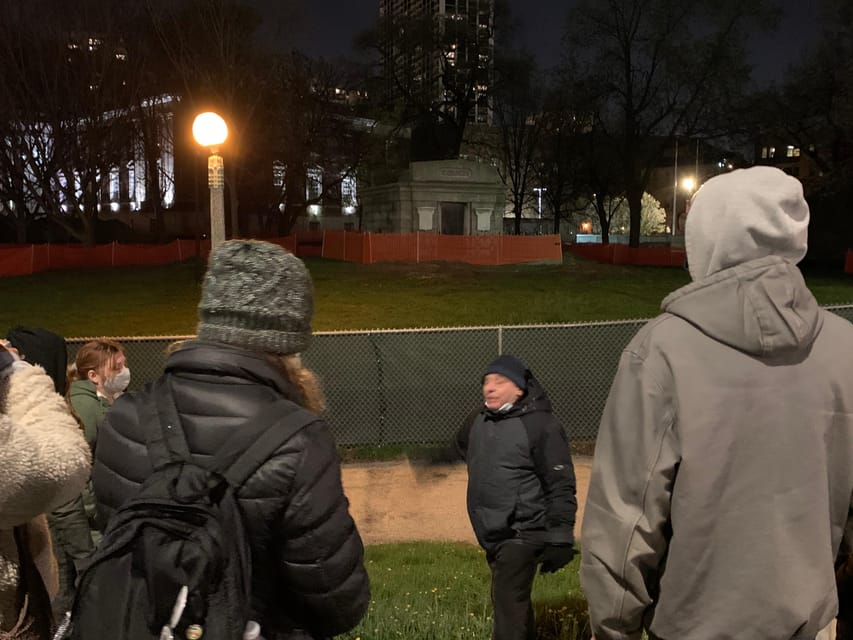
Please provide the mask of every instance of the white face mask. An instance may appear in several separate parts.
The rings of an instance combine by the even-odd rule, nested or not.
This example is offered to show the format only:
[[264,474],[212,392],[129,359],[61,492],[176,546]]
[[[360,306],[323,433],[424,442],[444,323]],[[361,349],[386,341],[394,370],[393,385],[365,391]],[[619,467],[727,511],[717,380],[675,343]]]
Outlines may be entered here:
[[118,395],[126,390],[131,380],[131,374],[129,368],[125,367],[113,377],[106,380],[103,385],[104,391],[108,394],[112,396]]
[[[514,407],[514,403],[507,402],[502,405],[498,408],[491,411],[499,414],[506,413]],[[489,410],[488,403],[483,405]]]

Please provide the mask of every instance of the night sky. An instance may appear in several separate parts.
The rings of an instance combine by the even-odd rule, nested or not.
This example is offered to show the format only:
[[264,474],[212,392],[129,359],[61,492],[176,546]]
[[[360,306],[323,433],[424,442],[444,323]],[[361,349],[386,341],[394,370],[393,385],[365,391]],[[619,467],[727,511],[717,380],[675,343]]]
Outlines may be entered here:
[[[378,0],[295,0],[297,15],[289,15],[286,21],[288,26],[281,30],[279,39],[299,48],[310,55],[333,58],[350,54],[353,36],[369,27],[378,15]],[[754,77],[761,85],[780,80],[788,66],[796,61],[805,47],[812,45],[818,37],[818,0],[781,0],[785,13],[776,32],[766,35],[758,35],[751,40],[749,52],[755,69]],[[559,62],[560,40],[566,14],[573,0],[509,0],[513,12],[522,22],[521,40],[537,57],[542,67],[549,67]],[[281,0],[255,0],[259,6],[281,6]]]

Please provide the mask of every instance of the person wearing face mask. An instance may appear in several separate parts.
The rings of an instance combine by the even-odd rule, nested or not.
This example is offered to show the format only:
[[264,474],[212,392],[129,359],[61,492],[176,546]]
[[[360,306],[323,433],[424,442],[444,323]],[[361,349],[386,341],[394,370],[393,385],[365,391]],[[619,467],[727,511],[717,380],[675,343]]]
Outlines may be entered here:
[[[80,424],[90,449],[94,453],[99,427],[111,405],[130,383],[130,372],[126,365],[126,357],[122,346],[117,342],[106,339],[97,339],[84,344],[78,351],[73,363],[68,367],[66,399],[72,412]],[[95,521],[95,503],[90,482],[74,500],[59,507],[50,514],[49,522],[59,568],[60,588],[54,603],[54,610],[59,616],[69,608],[73,599],[75,582],[79,571],[93,552],[101,536]]]
[[468,466],[467,506],[470,520],[478,541],[485,551],[492,575],[492,601],[494,612],[493,640],[531,640],[537,637],[530,594],[538,565],[542,573],[556,572],[572,560],[576,508],[576,483],[569,445],[563,427],[554,415],[548,396],[524,362],[511,355],[501,355],[487,367],[482,382],[484,406],[471,414],[457,435],[456,446]]
[[94,451],[96,445],[98,428],[107,411],[118,396],[125,391],[130,382],[130,371],[126,364],[126,358],[123,347],[117,342],[103,338],[88,342],[79,349],[74,361],[68,370],[68,385],[67,398],[72,409],[82,424],[87,441]]

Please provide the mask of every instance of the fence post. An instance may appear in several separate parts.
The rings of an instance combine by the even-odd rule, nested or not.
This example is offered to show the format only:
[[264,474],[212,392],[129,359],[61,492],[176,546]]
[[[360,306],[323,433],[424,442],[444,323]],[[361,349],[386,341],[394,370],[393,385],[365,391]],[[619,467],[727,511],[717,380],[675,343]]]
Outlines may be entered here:
[[502,347],[503,339],[503,327],[499,325],[497,328],[498,330],[498,355],[502,355],[503,353],[503,345]]

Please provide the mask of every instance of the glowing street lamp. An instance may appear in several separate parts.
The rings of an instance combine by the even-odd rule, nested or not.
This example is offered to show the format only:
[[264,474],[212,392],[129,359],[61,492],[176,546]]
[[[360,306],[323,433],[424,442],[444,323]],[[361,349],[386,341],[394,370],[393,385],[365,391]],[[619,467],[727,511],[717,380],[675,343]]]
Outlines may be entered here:
[[224,207],[224,162],[222,157],[218,154],[220,146],[227,140],[228,130],[227,125],[222,117],[212,112],[204,112],[195,117],[192,127],[193,137],[202,146],[208,148],[210,154],[208,160],[208,181],[210,193],[210,223],[211,251],[225,240]]
[[695,179],[692,177],[687,177],[682,180],[681,186],[684,190],[692,193],[696,185]]

